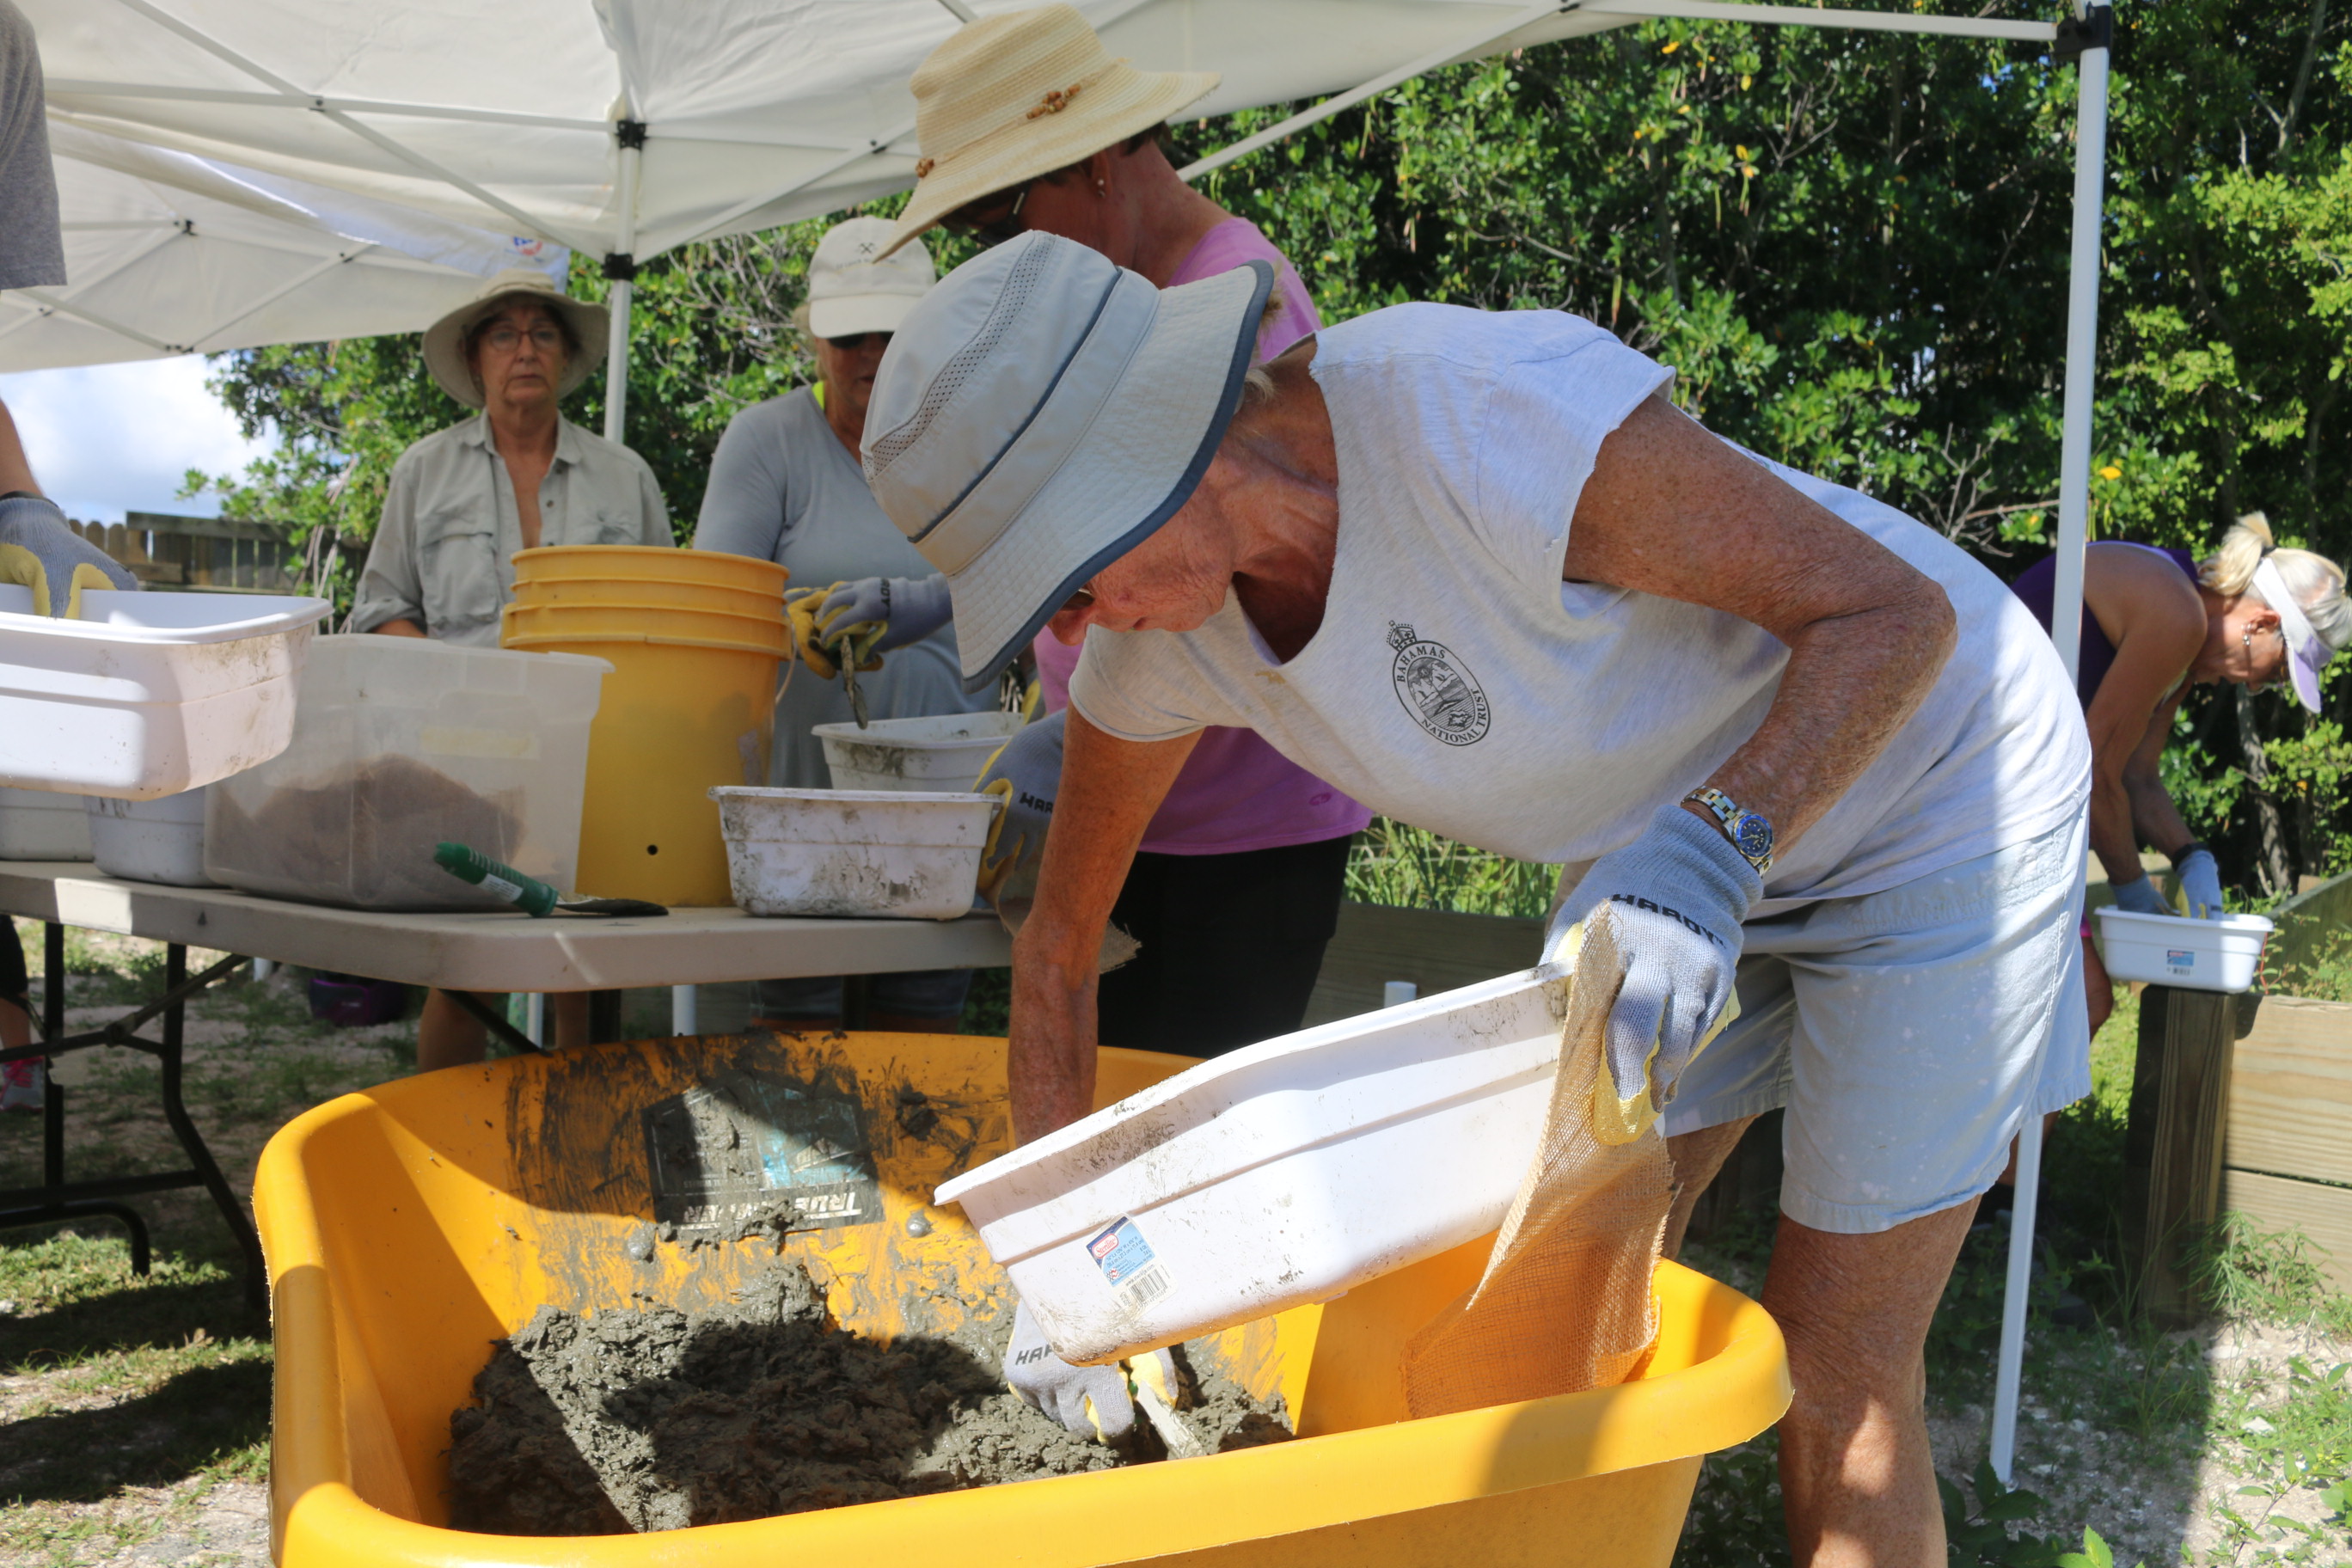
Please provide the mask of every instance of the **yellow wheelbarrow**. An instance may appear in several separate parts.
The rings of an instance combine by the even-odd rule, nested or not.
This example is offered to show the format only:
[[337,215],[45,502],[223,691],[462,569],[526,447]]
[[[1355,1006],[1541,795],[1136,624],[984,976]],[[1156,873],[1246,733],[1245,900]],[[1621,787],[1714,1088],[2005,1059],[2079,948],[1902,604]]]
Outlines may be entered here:
[[[592,1568],[864,1562],[1055,1568],[1143,1561],[1228,1568],[1428,1563],[1669,1563],[1704,1454],[1748,1439],[1779,1417],[1790,1398],[1782,1339],[1760,1306],[1673,1263],[1657,1269],[1662,1333],[1643,1374],[1624,1385],[1426,1419],[1406,1419],[1399,1367],[1404,1340],[1479,1276],[1488,1242],[1460,1247],[1318,1305],[1223,1332],[1207,1359],[1261,1399],[1282,1394],[1302,1440],[1224,1454],[655,1534],[534,1539],[447,1529],[448,1425],[497,1339],[525,1324],[541,1303],[593,1312],[650,1298],[684,1310],[718,1303],[777,1257],[761,1215],[788,1214],[782,1248],[824,1285],[834,1319],[864,1334],[942,1333],[1008,1310],[1007,1285],[959,1212],[929,1205],[938,1184],[1009,1146],[1002,1040],[869,1034],[685,1038],[616,1045],[437,1072],[334,1100],[289,1123],[263,1153],[254,1196],[272,1283],[277,1381],[272,1468],[272,1552],[283,1568],[561,1564]],[[763,1184],[754,1163],[696,1156],[722,1145],[727,1105],[777,1106],[805,1181]],[[1181,1058],[1104,1049],[1097,1087],[1107,1104],[1189,1065]],[[711,1246],[648,1245],[655,1235],[705,1237]]]

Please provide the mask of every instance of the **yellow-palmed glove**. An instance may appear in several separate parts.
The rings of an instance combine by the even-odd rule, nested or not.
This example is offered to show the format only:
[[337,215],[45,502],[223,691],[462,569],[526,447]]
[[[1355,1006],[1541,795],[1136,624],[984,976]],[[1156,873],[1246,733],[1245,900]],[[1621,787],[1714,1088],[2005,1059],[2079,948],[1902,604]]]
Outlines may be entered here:
[[1641,1135],[1675,1097],[1679,1079],[1697,1054],[1737,1016],[1736,978],[1746,913],[1762,895],[1762,878],[1714,823],[1675,803],[1661,808],[1640,838],[1598,859],[1550,920],[1542,967],[1553,973],[1576,973],[1580,1000],[1596,984],[1613,994],[1606,1027],[1607,1079],[1595,1087],[1594,1123],[1602,1142],[1622,1143]]
[[79,618],[84,589],[137,591],[141,585],[129,571],[73,533],[60,510],[45,498],[16,493],[0,500],[0,583],[29,587],[36,615]]
[[[787,623],[797,657],[820,679],[832,679],[840,672],[841,642],[870,635],[874,628],[861,625],[836,626],[819,619],[824,601],[837,584],[823,588],[813,587],[788,592],[784,598]],[[882,668],[882,659],[870,655],[856,666],[862,673]]]

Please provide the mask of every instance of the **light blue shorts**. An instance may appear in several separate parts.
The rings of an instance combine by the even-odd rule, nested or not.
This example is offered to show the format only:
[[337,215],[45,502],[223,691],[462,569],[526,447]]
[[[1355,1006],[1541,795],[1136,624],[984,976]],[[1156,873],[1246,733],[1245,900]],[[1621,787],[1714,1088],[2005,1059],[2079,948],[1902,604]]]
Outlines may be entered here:
[[1737,984],[1742,1015],[1689,1066],[1662,1121],[1669,1137],[1785,1107],[1782,1212],[1801,1225],[1831,1233],[1874,1234],[1975,1198],[1995,1182],[2026,1112],[2057,1110],[2090,1092],[2089,1047],[2081,940],[2084,825],[2074,825],[1873,895],[1820,902],[1746,925]]

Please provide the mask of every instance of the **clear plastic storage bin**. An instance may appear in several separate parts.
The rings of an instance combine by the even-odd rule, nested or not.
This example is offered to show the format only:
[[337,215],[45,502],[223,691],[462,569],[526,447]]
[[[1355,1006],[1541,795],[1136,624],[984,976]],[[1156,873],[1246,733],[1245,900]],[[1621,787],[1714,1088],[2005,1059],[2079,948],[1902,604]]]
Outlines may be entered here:
[[319,637],[301,673],[292,742],[279,757],[213,786],[207,802],[205,865],[213,879],[248,891],[360,908],[388,910],[505,909],[499,898],[445,873],[431,858],[437,842],[458,841],[568,892],[574,888],[589,731],[610,665],[594,658],[462,647],[420,639],[363,635]]

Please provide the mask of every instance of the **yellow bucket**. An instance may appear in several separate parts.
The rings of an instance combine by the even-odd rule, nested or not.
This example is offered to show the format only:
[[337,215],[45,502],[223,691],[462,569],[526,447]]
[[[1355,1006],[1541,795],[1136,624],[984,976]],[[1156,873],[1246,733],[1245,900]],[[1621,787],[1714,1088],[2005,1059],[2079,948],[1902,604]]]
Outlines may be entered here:
[[516,583],[515,602],[536,606],[607,605],[619,604],[706,611],[773,620],[782,616],[782,592],[649,579],[608,578],[555,578]]
[[789,634],[780,610],[762,616],[649,604],[534,605],[519,599],[503,607],[501,638],[503,644],[575,633],[596,635],[629,634],[662,639],[740,646],[781,656],[790,647]]
[[674,582],[730,587],[780,595],[788,576],[784,568],[772,562],[716,552],[664,548],[656,546],[575,545],[541,547],[521,552],[513,556],[517,584],[575,578],[629,579]]
[[501,646],[531,651],[584,653],[613,664],[590,734],[576,887],[592,896],[643,899],[672,906],[717,906],[733,902],[724,843],[710,786],[766,783],[776,680],[783,641],[780,630],[772,645],[695,634],[698,626],[739,619],[672,612],[682,635],[665,637],[630,630],[568,629],[518,635],[509,621]]
[[[867,1334],[955,1333],[972,1314],[1005,1311],[1009,1288],[958,1211],[928,1206],[935,1185],[1005,1148],[1004,1042],[949,1036],[751,1037],[646,1041],[447,1069],[332,1100],[284,1127],[263,1152],[253,1196],[272,1282],[276,1382],[271,1490],[273,1558],[283,1568],[453,1568],[466,1564],[745,1568],[793,1562],[1061,1568],[1148,1560],[1193,1568],[1371,1568],[1398,1563],[1667,1565],[1704,1454],[1746,1440],[1778,1418],[1790,1398],[1782,1340],[1768,1313],[1733,1290],[1669,1263],[1656,1270],[1662,1333],[1641,1376],[1622,1385],[1422,1420],[1406,1420],[1398,1363],[1404,1340],[1480,1273],[1488,1242],[1473,1243],[1316,1306],[1224,1331],[1195,1366],[1230,1374],[1260,1398],[1283,1394],[1301,1440],[1227,1454],[652,1535],[548,1539],[467,1534],[446,1529],[448,1425],[495,1339],[525,1324],[542,1302],[578,1311],[625,1309],[635,1291],[686,1310],[719,1302],[777,1257],[772,1240],[657,1250],[641,1263],[626,1248],[656,1210],[645,1134],[649,1111],[679,1105],[724,1073],[751,1074],[853,1103],[877,1178],[879,1220],[792,1233],[781,1248],[824,1284],[835,1321]],[[1097,1093],[1108,1104],[1191,1064],[1177,1057],[1102,1050]]]

